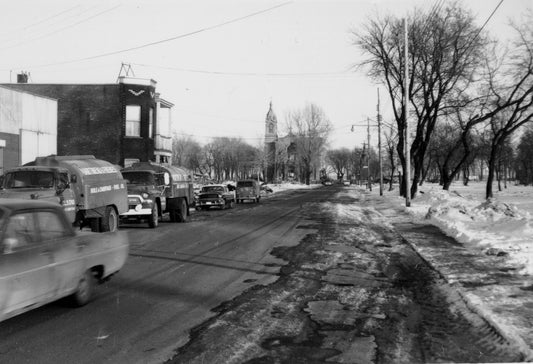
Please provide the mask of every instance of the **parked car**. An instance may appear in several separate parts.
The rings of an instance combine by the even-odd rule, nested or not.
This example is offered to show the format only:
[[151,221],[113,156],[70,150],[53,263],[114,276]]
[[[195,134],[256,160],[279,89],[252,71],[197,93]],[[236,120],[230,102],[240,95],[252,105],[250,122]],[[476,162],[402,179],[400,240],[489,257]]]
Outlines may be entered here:
[[331,186],[333,184],[331,180],[325,180],[323,183],[324,186]]
[[342,181],[343,186],[350,186],[351,184],[352,183],[348,180],[343,180],[343,183]]
[[122,268],[127,258],[129,247],[126,233],[118,231],[98,234],[87,231],[74,231],[61,205],[55,203],[39,200],[11,199],[0,199],[0,321],[22,313],[64,297],[70,296],[74,304],[80,306],[89,303],[95,283],[107,280]]
[[199,194],[196,206],[196,210],[206,210],[212,207],[218,207],[222,209],[229,208],[233,208],[235,203],[235,193],[229,190],[227,185],[219,184],[214,184],[212,185],[207,185],[202,187]]
[[255,204],[259,202],[261,197],[260,194],[260,185],[257,180],[249,179],[241,180],[237,181],[236,192],[236,199],[237,203],[241,203],[247,200],[252,200]]

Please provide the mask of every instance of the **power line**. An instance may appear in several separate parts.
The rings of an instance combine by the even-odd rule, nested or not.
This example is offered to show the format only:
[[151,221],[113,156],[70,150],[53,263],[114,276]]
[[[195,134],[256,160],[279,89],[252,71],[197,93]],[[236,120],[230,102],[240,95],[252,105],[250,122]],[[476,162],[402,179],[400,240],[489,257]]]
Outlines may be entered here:
[[358,76],[354,73],[344,72],[341,71],[337,72],[313,72],[291,73],[271,73],[249,72],[231,72],[213,71],[183,68],[163,66],[152,65],[132,63],[133,65],[143,67],[164,69],[169,70],[173,70],[185,72],[207,74],[211,75],[244,76],[255,76],[278,77],[289,77],[312,76],[340,76],[344,77],[349,76]]
[[491,19],[495,13],[501,5],[502,4],[504,0],[500,0],[500,1],[498,4],[492,12],[487,19],[483,24],[476,34],[468,44],[467,43],[467,48],[469,48],[471,44],[475,41],[482,31],[487,24]]
[[54,14],[48,17],[31,24],[15,29],[12,30],[5,33],[1,33],[0,36],[1,37],[29,29],[29,28],[36,27],[36,26],[47,22],[48,21],[58,17],[66,13],[70,12],[76,8],[80,7],[79,3],[78,5]]
[[258,11],[220,23],[193,31],[168,38],[121,50],[109,52],[87,57],[66,61],[52,63],[33,66],[26,66],[25,69],[34,68],[39,68],[80,62],[109,56],[137,50],[148,47],[161,44],[194,35],[237,22],[262,14],[287,5],[293,1],[287,2]]
[[45,38],[57,33],[64,31],[85,22],[102,15],[116,9],[121,6],[120,4],[110,8],[109,8],[100,12],[83,19],[74,23],[68,25],[64,27],[48,33],[42,35],[38,37],[26,40],[6,47],[0,48],[0,50],[4,50],[14,48],[27,43],[33,42],[37,40]]

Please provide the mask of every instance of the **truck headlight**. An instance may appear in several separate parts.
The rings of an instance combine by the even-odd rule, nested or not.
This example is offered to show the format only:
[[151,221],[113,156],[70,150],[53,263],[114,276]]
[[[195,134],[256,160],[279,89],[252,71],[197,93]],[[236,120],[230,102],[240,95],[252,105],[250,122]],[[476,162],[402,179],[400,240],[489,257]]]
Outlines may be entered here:
[[144,192],[140,195],[144,198],[142,199],[147,199],[149,196],[149,194],[145,192]]

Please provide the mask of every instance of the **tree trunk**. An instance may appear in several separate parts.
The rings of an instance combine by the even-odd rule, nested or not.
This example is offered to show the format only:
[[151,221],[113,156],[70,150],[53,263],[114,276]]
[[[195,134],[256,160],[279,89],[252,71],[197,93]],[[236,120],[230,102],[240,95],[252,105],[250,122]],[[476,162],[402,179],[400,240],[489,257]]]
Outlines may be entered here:
[[492,187],[494,179],[495,170],[496,162],[496,153],[495,148],[492,148],[489,159],[487,164],[488,168],[488,173],[486,187],[486,193],[485,198],[488,199],[493,197],[493,191]]

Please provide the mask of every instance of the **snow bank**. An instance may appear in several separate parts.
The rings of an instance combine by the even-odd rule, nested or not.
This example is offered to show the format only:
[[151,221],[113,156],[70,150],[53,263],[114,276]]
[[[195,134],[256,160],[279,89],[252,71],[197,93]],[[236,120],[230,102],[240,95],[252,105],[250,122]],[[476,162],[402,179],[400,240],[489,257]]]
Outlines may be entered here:
[[418,218],[428,220],[461,243],[468,244],[470,248],[479,249],[489,255],[508,256],[512,263],[516,264],[521,274],[533,274],[533,226],[530,212],[517,207],[514,203],[505,202],[510,200],[515,202],[518,195],[521,206],[533,206],[533,188],[513,186],[503,193],[497,194],[495,198],[485,201],[482,197],[481,191],[484,185],[480,183],[472,187],[455,188],[451,187],[450,192],[442,190],[438,184],[420,187],[420,194],[412,200],[411,207],[406,210]]
[[298,183],[290,183],[286,182],[288,183],[272,184],[271,184],[266,185],[272,189],[274,193],[277,192],[288,190],[301,189],[307,189],[316,188],[322,186],[321,184],[313,184],[309,185]]

